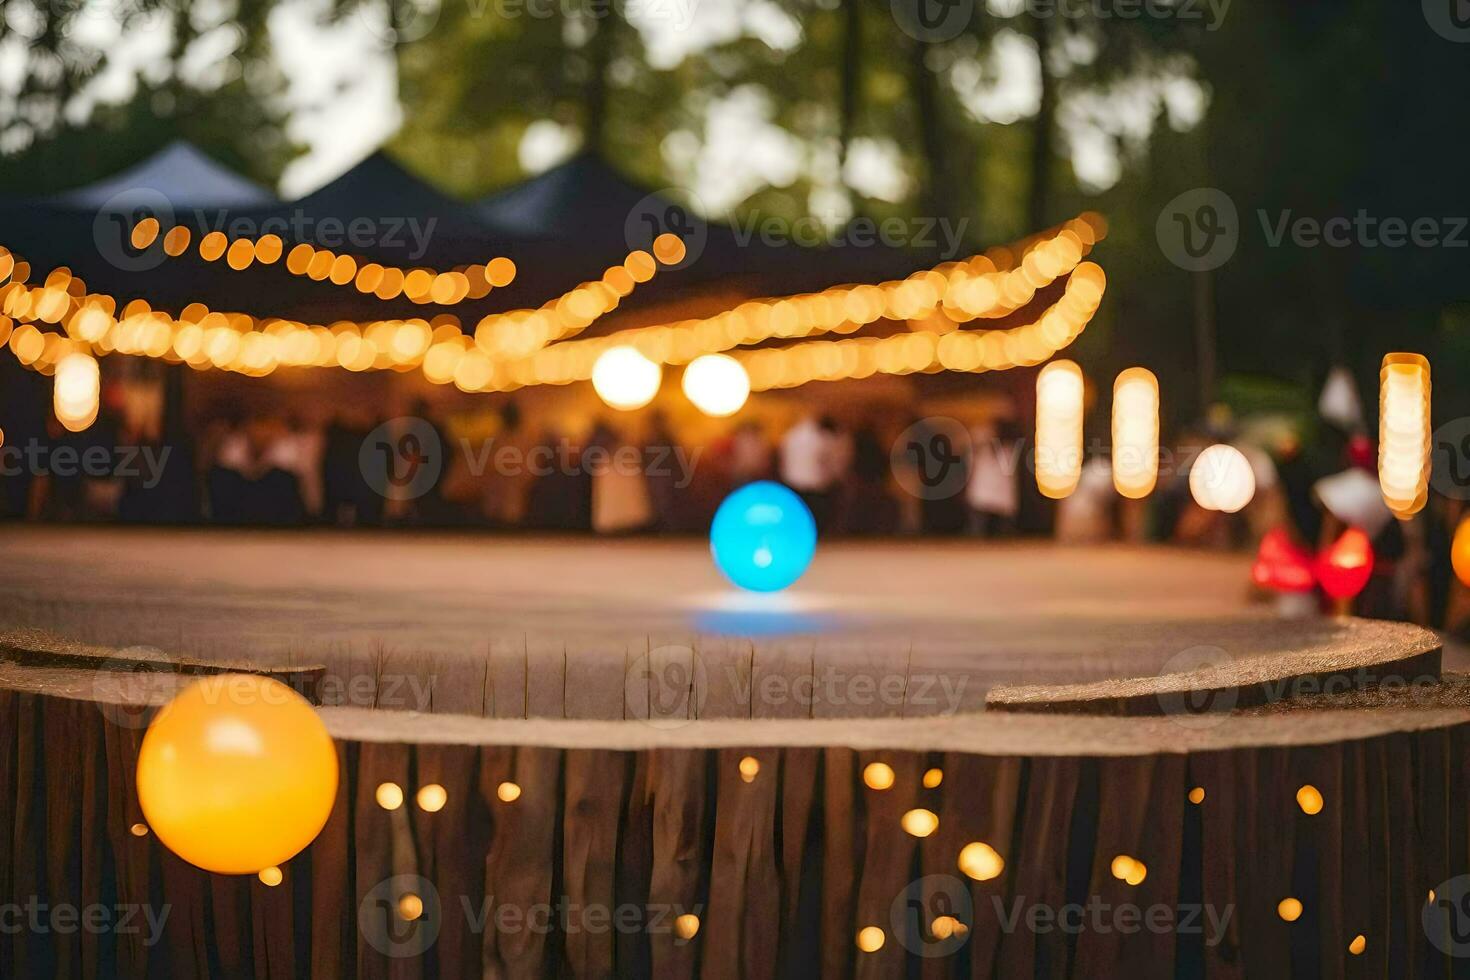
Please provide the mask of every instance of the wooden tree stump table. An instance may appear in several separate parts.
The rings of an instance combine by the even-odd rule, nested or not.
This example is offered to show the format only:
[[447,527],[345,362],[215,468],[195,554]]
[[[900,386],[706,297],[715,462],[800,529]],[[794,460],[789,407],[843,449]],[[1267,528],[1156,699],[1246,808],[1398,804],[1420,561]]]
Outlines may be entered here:
[[[0,974],[19,976],[936,976],[1446,976],[1463,961],[1441,895],[1463,895],[1470,837],[1465,741],[1470,733],[1470,683],[1442,672],[1439,638],[1414,626],[1347,619],[1284,621],[1211,609],[1151,618],[1086,610],[967,610],[963,588],[900,602],[784,608],[719,607],[596,593],[431,586],[396,595],[351,583],[350,561],[286,547],[301,563],[265,586],[247,557],[256,544],[219,540],[238,570],[180,582],[142,561],[134,578],[72,553],[23,576],[0,605],[0,825],[11,829],[0,870],[0,908],[168,909],[160,930],[0,929]],[[342,771],[336,808],[318,840],[284,867],[280,884],[208,874],[180,862],[147,831],[132,784],[138,747],[151,712],[200,673],[267,671],[316,702],[338,745]],[[877,575],[882,548],[854,557],[849,576]],[[376,788],[399,785],[406,803],[386,811]],[[442,787],[442,807],[420,806],[419,790]],[[0,548],[13,561],[37,540]]]

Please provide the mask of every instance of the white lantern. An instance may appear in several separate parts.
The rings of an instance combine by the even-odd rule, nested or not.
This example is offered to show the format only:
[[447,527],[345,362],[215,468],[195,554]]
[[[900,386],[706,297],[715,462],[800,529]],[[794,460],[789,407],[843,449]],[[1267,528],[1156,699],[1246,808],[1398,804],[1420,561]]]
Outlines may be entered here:
[[1385,356],[1380,373],[1380,403],[1379,486],[1385,502],[1396,517],[1405,520],[1417,513],[1427,502],[1431,444],[1430,395],[1431,391],[1429,363],[1421,355],[1409,353],[1392,353]]
[[1083,446],[1083,406],[1084,384],[1081,369],[1074,361],[1062,359],[1047,364],[1037,376],[1035,471],[1038,488],[1047,497],[1057,499],[1067,497],[1075,490],[1080,478]]
[[1154,490],[1158,474],[1159,392],[1157,379],[1153,373],[1142,367],[1134,367],[1121,372],[1115,380],[1112,411],[1112,471],[1115,488],[1124,497],[1135,499],[1145,497]]
[[56,365],[53,394],[53,406],[58,421],[71,432],[85,431],[96,419],[100,402],[100,372],[98,362],[90,354],[75,352],[63,357]]

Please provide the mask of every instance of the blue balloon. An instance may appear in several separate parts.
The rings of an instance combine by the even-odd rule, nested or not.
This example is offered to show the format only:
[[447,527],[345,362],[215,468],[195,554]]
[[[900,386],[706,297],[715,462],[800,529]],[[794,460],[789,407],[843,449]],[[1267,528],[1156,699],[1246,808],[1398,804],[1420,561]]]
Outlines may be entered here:
[[759,481],[741,487],[726,498],[716,512],[710,534],[712,555],[717,566],[735,585],[751,591],[768,592],[783,589],[795,582],[807,569],[814,555],[817,537],[816,525],[810,509],[797,494],[782,484],[770,481]]

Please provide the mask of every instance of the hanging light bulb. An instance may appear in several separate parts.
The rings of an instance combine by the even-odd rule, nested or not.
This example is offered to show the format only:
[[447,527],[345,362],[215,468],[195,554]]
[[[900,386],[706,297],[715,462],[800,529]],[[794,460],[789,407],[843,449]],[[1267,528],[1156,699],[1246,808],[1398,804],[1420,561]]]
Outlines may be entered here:
[[1074,491],[1080,479],[1082,455],[1084,382],[1080,367],[1073,361],[1064,359],[1048,363],[1037,376],[1035,471],[1038,488],[1043,495],[1055,499],[1067,497]]
[[1140,366],[1122,371],[1116,378],[1113,392],[1112,427],[1112,472],[1115,487],[1120,495],[1134,499],[1145,497],[1153,491],[1157,480],[1159,424],[1159,390],[1157,377],[1150,371]]
[[1254,474],[1248,460],[1237,448],[1226,444],[1215,444],[1205,449],[1195,460],[1190,469],[1189,480],[1190,491],[1196,503],[1204,509],[1232,513],[1242,510],[1253,499],[1256,487]]
[[702,413],[714,417],[725,417],[735,414],[745,403],[750,393],[750,380],[744,367],[736,359],[724,354],[707,354],[694,359],[685,369],[682,382],[683,392]]
[[1410,353],[1390,353],[1384,357],[1380,374],[1380,407],[1379,484],[1386,504],[1397,518],[1405,520],[1417,513],[1427,502],[1431,441],[1430,414],[1430,371],[1428,361],[1421,355]]
[[657,394],[661,380],[661,367],[632,346],[620,345],[611,348],[601,354],[593,366],[592,383],[598,395],[608,406],[620,410],[633,410],[647,405]]

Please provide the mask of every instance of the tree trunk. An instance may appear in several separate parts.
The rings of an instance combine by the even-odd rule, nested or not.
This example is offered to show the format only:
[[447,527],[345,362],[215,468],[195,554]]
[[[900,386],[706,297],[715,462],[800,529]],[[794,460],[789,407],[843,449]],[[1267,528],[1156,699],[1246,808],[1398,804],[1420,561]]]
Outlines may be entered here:
[[588,76],[586,80],[584,126],[585,149],[605,154],[605,123],[610,101],[610,90],[608,80],[609,69],[613,56],[619,16],[613,3],[591,5],[591,11],[602,11],[600,18],[594,15],[595,31],[587,43]]
[[1216,375],[1216,331],[1215,324],[1214,271],[1193,272],[1194,282],[1193,299],[1195,326],[1197,381],[1200,403],[1200,416],[1204,417],[1214,399]]
[[1052,31],[1050,18],[1042,16],[1028,17],[1031,27],[1031,34],[1037,48],[1040,68],[1040,103],[1034,120],[1031,162],[1031,180],[1027,212],[1028,222],[1027,232],[1039,231],[1047,226],[1049,221],[1051,179],[1057,107],[1057,87],[1049,59]]
[[942,118],[938,80],[927,64],[927,58],[931,45],[923,40],[915,40],[911,48],[910,72],[921,147],[926,166],[924,179],[919,196],[920,205],[925,217],[952,218],[956,216],[951,206],[954,200],[952,179],[947,141]]
[[839,139],[843,182],[846,186],[846,166],[860,106],[862,59],[862,31],[861,0],[843,0],[842,9],[844,18],[841,60],[839,117]]

